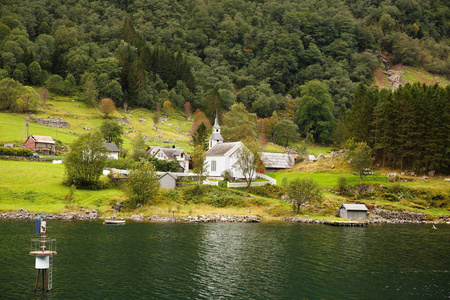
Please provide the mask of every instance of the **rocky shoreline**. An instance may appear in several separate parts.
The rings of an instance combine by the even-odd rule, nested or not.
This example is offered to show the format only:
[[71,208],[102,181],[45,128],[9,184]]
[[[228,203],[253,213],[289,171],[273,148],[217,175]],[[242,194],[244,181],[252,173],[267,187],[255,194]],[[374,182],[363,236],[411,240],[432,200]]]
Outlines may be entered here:
[[[171,217],[155,215],[146,216],[135,214],[125,218],[128,220],[136,222],[163,222],[186,223],[260,223],[264,218],[248,215],[225,215],[221,214],[201,215],[182,217]],[[450,216],[442,216],[438,221],[427,221],[426,215],[422,213],[402,212],[393,211],[378,209],[371,210],[367,220],[363,220],[369,224],[400,224],[443,223],[450,224]],[[41,213],[31,213],[21,208],[18,212],[10,212],[0,213],[0,219],[19,220],[33,220],[43,215],[44,219],[49,220],[72,221],[94,221],[100,219],[114,219],[118,216],[107,216],[99,215],[97,210],[84,210],[79,213],[70,212],[57,214]],[[322,220],[312,219],[305,217],[287,217],[282,219],[283,221],[310,224],[325,224],[328,220]]]
[[[153,222],[165,222],[188,223],[259,223],[263,218],[257,216],[239,215],[222,215],[218,214],[206,215],[201,215],[185,217],[169,217],[154,215],[150,216],[146,216],[134,214],[126,218],[128,220],[138,222],[142,222],[146,221]],[[99,215],[97,210],[84,210],[80,213],[74,213],[72,212],[56,214],[44,213],[32,213],[21,208],[18,212],[10,212],[0,213],[0,219],[19,220],[33,220],[40,217],[42,215],[45,220],[77,221],[94,221],[98,219],[114,219],[118,217],[114,214],[112,217]]]

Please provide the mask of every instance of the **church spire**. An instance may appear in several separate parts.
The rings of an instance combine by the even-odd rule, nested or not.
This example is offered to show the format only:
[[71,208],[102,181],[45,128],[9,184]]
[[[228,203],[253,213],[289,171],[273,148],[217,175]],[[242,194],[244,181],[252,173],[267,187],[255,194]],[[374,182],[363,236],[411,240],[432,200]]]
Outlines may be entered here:
[[220,133],[220,126],[218,120],[218,115],[216,111],[216,116],[214,125],[212,129],[212,134],[209,139],[209,149],[210,149],[216,145],[217,143],[221,143],[223,142],[223,138]]

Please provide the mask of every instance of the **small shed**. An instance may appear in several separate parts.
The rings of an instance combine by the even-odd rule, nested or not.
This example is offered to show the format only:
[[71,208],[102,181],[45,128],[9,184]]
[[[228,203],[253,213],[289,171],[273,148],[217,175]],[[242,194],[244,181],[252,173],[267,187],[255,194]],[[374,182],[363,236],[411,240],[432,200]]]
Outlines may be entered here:
[[25,148],[37,151],[38,152],[47,155],[51,155],[55,153],[55,141],[50,136],[46,136],[30,135],[24,144]]
[[160,188],[171,189],[175,189],[176,185],[177,176],[168,172],[165,173],[158,177],[158,181],[160,184]]
[[115,143],[104,143],[105,147],[106,147],[108,152],[107,154],[109,159],[118,159],[119,157],[119,153],[120,151],[118,147]]
[[341,218],[350,219],[366,219],[368,210],[366,206],[363,204],[343,204],[340,208],[339,213],[340,211],[340,216]]

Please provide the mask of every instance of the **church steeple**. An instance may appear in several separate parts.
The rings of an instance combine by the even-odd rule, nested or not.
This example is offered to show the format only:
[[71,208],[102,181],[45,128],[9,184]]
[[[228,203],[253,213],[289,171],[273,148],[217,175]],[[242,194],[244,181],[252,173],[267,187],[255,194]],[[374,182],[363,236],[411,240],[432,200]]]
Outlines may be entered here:
[[210,149],[216,145],[217,143],[221,143],[223,142],[223,138],[220,133],[220,124],[219,126],[217,111],[214,125],[212,129],[212,134],[209,139],[209,149]]

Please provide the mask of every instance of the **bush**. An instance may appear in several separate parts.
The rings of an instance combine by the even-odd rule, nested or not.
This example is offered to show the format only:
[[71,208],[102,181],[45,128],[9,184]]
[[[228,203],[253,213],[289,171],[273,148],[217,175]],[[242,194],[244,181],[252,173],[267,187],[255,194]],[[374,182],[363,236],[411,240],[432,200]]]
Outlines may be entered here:
[[248,189],[249,192],[260,196],[274,198],[279,199],[283,198],[282,197],[285,193],[285,188],[281,186],[273,185],[266,185],[264,186],[252,187]]
[[245,197],[244,199],[240,193],[233,191],[228,191],[218,188],[210,186],[196,186],[183,189],[184,193],[184,202],[186,203],[205,204],[220,208],[230,206],[245,206],[246,202]]
[[20,156],[24,157],[25,156],[31,156],[34,151],[30,150],[31,149],[12,147],[0,147],[0,155]]
[[338,191],[341,193],[343,193],[346,189],[348,185],[348,182],[346,177],[342,175],[338,177],[338,183],[337,181],[338,187]]
[[162,190],[161,195],[161,199],[166,200],[177,202],[182,202],[183,199],[177,189],[172,189],[170,190]]
[[114,168],[119,169],[126,170],[130,170],[135,162],[132,158],[127,157],[127,158],[112,159],[108,159],[105,164],[106,167]]

